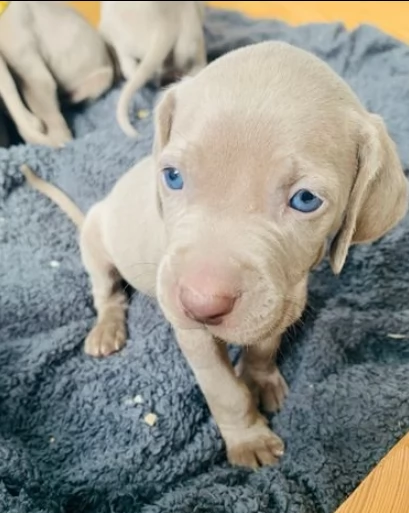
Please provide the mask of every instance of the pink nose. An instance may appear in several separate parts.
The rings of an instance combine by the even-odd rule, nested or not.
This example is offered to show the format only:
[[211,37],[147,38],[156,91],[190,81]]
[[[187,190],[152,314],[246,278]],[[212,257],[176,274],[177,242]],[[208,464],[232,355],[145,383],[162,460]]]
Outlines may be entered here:
[[203,295],[198,291],[185,287],[181,287],[179,293],[180,302],[187,316],[192,319],[209,325],[217,325],[221,323],[224,316],[228,315],[233,310],[236,299],[234,296],[228,295],[218,295],[214,294],[210,295]]

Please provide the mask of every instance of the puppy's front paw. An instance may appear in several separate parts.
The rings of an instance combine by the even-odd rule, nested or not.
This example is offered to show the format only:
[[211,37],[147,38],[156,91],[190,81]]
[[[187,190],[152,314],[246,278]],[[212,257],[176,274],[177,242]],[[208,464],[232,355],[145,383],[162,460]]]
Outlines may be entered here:
[[264,371],[242,368],[239,364],[237,371],[238,375],[240,376],[250,389],[257,404],[260,404],[264,411],[272,413],[280,410],[288,393],[288,387],[281,373],[277,367],[274,367],[269,370],[262,370]]
[[271,465],[278,462],[279,458],[284,454],[284,443],[277,435],[270,430],[263,420],[247,428],[239,430],[225,437],[228,459],[231,464],[237,466],[253,468],[253,469],[267,465]]
[[106,319],[97,323],[91,331],[85,341],[85,352],[90,355],[96,357],[104,357],[118,351],[124,347],[126,340],[126,332],[125,323],[121,320]]

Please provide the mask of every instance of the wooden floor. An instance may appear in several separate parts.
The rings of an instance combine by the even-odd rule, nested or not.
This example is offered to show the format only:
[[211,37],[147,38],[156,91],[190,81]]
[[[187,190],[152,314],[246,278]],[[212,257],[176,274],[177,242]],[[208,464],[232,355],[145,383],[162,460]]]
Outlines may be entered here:
[[[262,1],[245,2],[223,1],[210,1],[209,4],[215,7],[240,10],[251,16],[275,18],[283,20],[293,25],[311,22],[342,21],[348,28],[352,28],[361,23],[370,23],[377,26],[397,38],[409,43],[409,2],[363,1]],[[340,508],[335,513],[409,513],[409,434],[393,448]],[[99,21],[99,2],[93,1],[74,1],[69,3],[77,8],[95,24]]]
[[336,513],[409,513],[409,433],[391,450],[356,490],[337,511]]

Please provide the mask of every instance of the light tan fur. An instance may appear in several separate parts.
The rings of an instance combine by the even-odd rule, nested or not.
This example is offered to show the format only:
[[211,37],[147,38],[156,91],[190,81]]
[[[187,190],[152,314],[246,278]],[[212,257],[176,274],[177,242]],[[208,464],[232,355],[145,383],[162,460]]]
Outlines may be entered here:
[[[80,233],[81,256],[90,276],[98,319],[84,346],[89,355],[105,356],[125,345],[126,297],[120,285],[120,276],[139,291],[156,297],[201,388],[225,442],[230,463],[253,467],[275,462],[285,449],[282,440],[271,431],[256,404],[271,412],[281,408],[288,389],[274,359],[284,331],[300,317],[306,302],[308,274],[321,260],[329,243],[333,270],[340,273],[351,244],[370,242],[382,236],[399,222],[407,211],[408,186],[394,145],[380,117],[367,112],[347,85],[324,63],[307,52],[284,43],[265,42],[234,51],[209,64],[201,73],[168,89],[156,108],[153,156],[144,159],[121,178],[107,197],[88,212]],[[309,190],[322,200],[322,206],[310,214],[293,209],[290,200],[298,190]],[[184,177],[184,189],[173,191],[166,186],[163,169],[175,167]],[[225,342],[243,345],[243,355],[236,371],[230,366]],[[67,204],[58,203],[67,212]],[[57,199],[50,190],[50,198]]]
[[[114,79],[114,66],[109,52],[105,43],[97,31],[76,11],[63,2],[55,1],[13,1],[0,18],[0,52],[18,80],[24,100],[34,117],[38,119],[47,137],[46,144],[59,147],[72,139],[72,135],[60,110],[59,99],[60,94],[66,96],[69,101],[74,103],[97,98],[110,87]],[[38,142],[28,134],[26,125],[20,125],[22,135],[29,142]]]
[[137,132],[130,122],[128,113],[131,97],[151,79],[169,74],[194,75],[205,66],[207,61],[203,30],[204,2],[189,1],[104,1],[101,4],[101,18],[99,28],[104,38],[115,50],[123,77],[127,80],[121,92],[117,108],[117,121],[124,133],[131,137],[137,136]]
[[0,54],[0,96],[6,110],[15,124],[18,131],[22,138],[27,142],[44,145],[48,145],[50,142],[48,138],[44,133],[44,124],[30,112],[24,104],[19,94],[19,92],[9,69],[2,56]]

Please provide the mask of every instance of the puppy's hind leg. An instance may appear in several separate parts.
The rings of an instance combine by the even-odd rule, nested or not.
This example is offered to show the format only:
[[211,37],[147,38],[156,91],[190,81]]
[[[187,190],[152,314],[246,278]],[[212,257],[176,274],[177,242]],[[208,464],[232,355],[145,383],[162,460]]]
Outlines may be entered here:
[[58,147],[64,145],[72,139],[72,135],[60,110],[56,82],[40,56],[34,50],[27,53],[22,60],[14,66],[17,75],[21,78],[22,84],[22,93],[27,105],[34,115],[38,118],[45,124],[51,145]]
[[184,75],[192,77],[199,73],[207,64],[207,55],[205,42],[202,28],[195,18],[191,24],[181,33],[176,43],[174,51],[174,60],[176,69]]
[[82,259],[91,281],[94,304],[97,314],[97,322],[87,337],[85,343],[85,352],[90,355],[98,357],[106,356],[120,350],[126,344],[126,320],[127,298],[122,287],[121,278],[107,252],[102,239],[100,224],[100,205],[96,205],[88,214],[81,230],[80,243]]
[[139,65],[139,61],[131,56],[122,51],[118,51],[117,56],[122,76],[126,80],[130,80],[137,70]]

